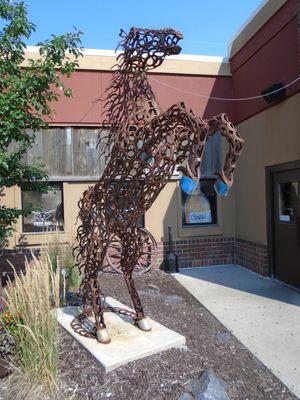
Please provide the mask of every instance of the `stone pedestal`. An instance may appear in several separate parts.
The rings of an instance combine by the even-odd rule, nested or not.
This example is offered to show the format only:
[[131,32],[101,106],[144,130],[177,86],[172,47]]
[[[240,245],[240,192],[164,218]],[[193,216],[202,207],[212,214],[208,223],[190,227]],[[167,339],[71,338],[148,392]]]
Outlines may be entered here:
[[[165,327],[149,318],[147,318],[151,329],[150,333],[142,331],[134,325],[129,317],[109,312],[105,312],[105,322],[112,341],[108,344],[101,344],[94,339],[84,337],[74,332],[70,325],[74,317],[80,313],[80,308],[69,306],[57,310],[57,320],[79,343],[97,359],[105,371],[108,372],[120,366],[132,361],[172,348],[183,348],[185,345],[185,337]],[[109,297],[105,300],[110,306],[130,309],[129,308]],[[92,318],[90,322],[94,322]]]

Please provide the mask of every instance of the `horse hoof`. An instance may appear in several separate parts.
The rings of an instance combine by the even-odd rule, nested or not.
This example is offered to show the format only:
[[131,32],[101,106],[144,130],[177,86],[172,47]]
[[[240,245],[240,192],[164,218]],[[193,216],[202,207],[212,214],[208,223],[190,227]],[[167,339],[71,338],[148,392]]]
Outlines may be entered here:
[[144,331],[150,331],[151,329],[151,328],[146,318],[144,318],[142,319],[138,321],[137,320],[137,325],[139,328],[140,329]]
[[98,342],[99,342],[103,344],[107,344],[111,342],[111,340],[107,329],[106,328],[102,328],[102,329],[97,330],[96,335]]

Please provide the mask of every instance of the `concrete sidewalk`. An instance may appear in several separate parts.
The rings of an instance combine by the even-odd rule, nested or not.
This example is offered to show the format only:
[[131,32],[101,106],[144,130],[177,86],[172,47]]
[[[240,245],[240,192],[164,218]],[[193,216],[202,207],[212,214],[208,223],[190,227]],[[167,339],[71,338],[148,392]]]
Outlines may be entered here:
[[296,396],[300,398],[300,291],[278,281],[262,277],[239,266],[230,265],[224,266],[207,267],[184,269],[179,273],[174,275],[177,280],[192,294],[219,320],[283,382]]

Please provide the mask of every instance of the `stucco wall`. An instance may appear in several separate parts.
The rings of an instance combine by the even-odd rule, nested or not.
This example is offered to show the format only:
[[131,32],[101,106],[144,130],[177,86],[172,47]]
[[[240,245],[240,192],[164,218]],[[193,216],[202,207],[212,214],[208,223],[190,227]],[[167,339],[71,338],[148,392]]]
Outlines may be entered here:
[[[235,232],[234,211],[235,197],[234,188],[226,199],[218,198],[218,225],[197,227],[182,228],[181,213],[181,194],[178,180],[173,180],[167,184],[153,205],[145,214],[145,226],[154,236],[158,242],[168,239],[168,226],[171,226],[173,238],[175,240],[182,240],[186,238],[190,238],[210,236],[220,236],[233,237]],[[94,182],[63,182],[64,215],[65,227],[64,233],[59,233],[61,241],[68,241],[74,239],[76,230],[76,220],[78,213],[78,208],[77,204],[83,193]],[[9,248],[13,248],[21,243],[27,246],[37,246],[47,243],[50,233],[46,234],[36,233],[22,233],[22,221],[21,217],[15,227],[16,231],[9,241]],[[15,187],[7,190],[6,195],[3,199],[3,204],[9,207],[21,207],[21,192],[19,188]]]
[[240,239],[266,244],[266,204],[265,181],[265,167],[291,161],[300,160],[300,136],[299,132],[300,120],[300,93],[265,111],[258,114],[237,126],[240,133],[245,140],[245,146],[238,164],[235,181],[236,197],[236,237]]

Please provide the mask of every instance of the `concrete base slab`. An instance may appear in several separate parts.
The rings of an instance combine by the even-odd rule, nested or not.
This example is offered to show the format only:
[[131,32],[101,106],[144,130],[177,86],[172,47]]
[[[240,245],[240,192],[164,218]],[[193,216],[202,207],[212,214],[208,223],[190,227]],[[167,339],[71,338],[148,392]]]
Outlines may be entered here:
[[[165,327],[149,318],[147,318],[152,331],[146,332],[142,331],[132,323],[132,320],[126,316],[109,312],[105,312],[105,322],[112,341],[108,344],[102,344],[91,338],[84,337],[74,332],[70,325],[74,317],[78,315],[81,311],[80,307],[67,306],[57,310],[57,320],[79,343],[97,359],[105,371],[108,372],[120,366],[132,361],[146,357],[171,348],[183,348],[185,345],[185,337]],[[129,310],[131,309],[112,298],[107,297],[106,302],[109,306],[124,308]],[[91,318],[91,324],[94,319]]]
[[179,274],[175,274],[176,279],[194,296],[219,320],[283,382],[300,399],[300,291],[278,281],[260,276],[244,268],[234,265],[194,268],[181,270]]

